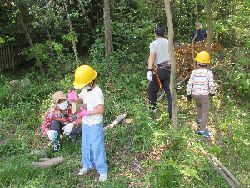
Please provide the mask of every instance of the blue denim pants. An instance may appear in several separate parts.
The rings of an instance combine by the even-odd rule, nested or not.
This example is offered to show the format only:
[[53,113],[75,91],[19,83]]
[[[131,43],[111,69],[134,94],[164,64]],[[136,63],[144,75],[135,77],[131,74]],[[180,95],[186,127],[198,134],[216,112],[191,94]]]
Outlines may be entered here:
[[82,160],[83,166],[85,169],[89,169],[94,167],[94,165],[96,169],[99,174],[107,173],[108,169],[106,161],[106,153],[104,143],[104,138],[103,125],[101,122],[100,124],[92,125],[91,126],[84,124],[82,126]]

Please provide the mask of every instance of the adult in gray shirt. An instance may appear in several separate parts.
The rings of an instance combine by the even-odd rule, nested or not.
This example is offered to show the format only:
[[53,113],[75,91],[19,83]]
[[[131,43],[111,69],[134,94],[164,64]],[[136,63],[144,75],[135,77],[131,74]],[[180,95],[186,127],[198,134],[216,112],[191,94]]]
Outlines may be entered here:
[[156,113],[157,99],[157,94],[160,88],[160,84],[161,84],[167,96],[168,102],[168,109],[169,117],[172,118],[172,99],[170,90],[169,85],[170,84],[171,66],[168,48],[168,41],[164,36],[164,31],[162,28],[158,27],[154,30],[155,40],[151,43],[150,44],[150,54],[148,60],[148,65],[147,78],[150,82],[148,90],[148,98],[150,105],[150,106],[152,113]]

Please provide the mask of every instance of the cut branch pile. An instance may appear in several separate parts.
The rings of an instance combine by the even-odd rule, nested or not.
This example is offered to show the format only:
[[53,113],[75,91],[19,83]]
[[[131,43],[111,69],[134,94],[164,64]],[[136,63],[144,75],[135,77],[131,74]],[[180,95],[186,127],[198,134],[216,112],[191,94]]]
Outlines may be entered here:
[[[192,44],[188,44],[186,43],[184,44],[179,44],[175,46],[176,65],[178,76],[177,84],[178,83],[182,83],[188,79],[191,74],[191,73],[194,68],[192,54]],[[206,50],[206,46],[205,48],[206,43],[202,42],[204,43],[195,43],[194,46],[194,50],[195,54],[194,54],[196,57],[196,53],[197,53],[201,51]],[[215,52],[219,51],[221,48],[221,46],[217,43],[213,43],[212,46],[212,51]]]

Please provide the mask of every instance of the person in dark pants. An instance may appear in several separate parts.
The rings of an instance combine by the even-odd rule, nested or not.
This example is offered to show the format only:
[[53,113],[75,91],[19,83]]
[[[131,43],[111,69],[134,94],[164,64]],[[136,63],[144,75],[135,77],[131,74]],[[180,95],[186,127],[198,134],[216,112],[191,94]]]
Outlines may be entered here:
[[67,135],[70,139],[74,140],[78,134],[81,134],[81,123],[82,117],[77,114],[73,114],[72,111],[71,106],[70,106],[66,96],[62,91],[57,91],[52,95],[53,105],[46,113],[44,117],[44,120],[41,126],[42,134],[43,136],[47,135],[49,139],[49,140],[53,140],[53,136],[56,131],[57,138],[57,140],[60,135]]
[[157,94],[160,88],[159,80],[158,82],[157,80],[157,75],[164,90],[167,96],[168,104],[168,109],[169,117],[172,118],[172,99],[169,84],[170,86],[171,64],[168,49],[168,41],[164,36],[164,31],[162,28],[158,27],[154,30],[155,40],[150,45],[150,54],[148,60],[148,65],[147,78],[150,82],[148,90],[148,98],[150,105],[151,111],[154,115],[156,113],[157,99]]
[[[194,24],[196,25],[195,26],[196,30],[192,32],[191,41],[192,41],[195,36],[194,42],[196,43],[199,42],[203,42],[207,37],[207,33],[205,29],[202,29],[202,24],[198,22]],[[196,34],[197,31],[197,36]]]
[[[61,122],[62,121],[56,120],[52,120],[50,126],[50,130],[54,130],[59,133],[58,134],[58,135],[62,135],[64,131],[63,128],[66,125]],[[68,136],[71,139],[75,139],[77,135],[81,135],[82,128],[80,124],[79,126],[75,127],[72,128],[72,130]]]

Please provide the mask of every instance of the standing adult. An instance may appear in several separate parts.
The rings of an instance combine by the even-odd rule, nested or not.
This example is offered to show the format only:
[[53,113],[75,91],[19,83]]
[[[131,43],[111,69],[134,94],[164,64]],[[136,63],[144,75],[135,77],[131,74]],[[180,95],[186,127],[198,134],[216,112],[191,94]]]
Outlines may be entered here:
[[150,82],[148,90],[148,98],[150,105],[151,111],[154,115],[156,113],[157,99],[157,94],[161,86],[163,88],[167,96],[168,104],[168,111],[170,119],[172,116],[172,99],[169,84],[170,86],[171,65],[168,48],[168,41],[164,36],[164,29],[159,27],[157,27],[154,32],[155,40],[151,43],[150,44],[150,54],[148,60],[148,65],[147,78]]
[[195,26],[196,30],[192,32],[191,40],[195,39],[194,40],[195,43],[204,41],[207,36],[207,33],[205,29],[202,29],[202,24],[200,22],[196,22],[198,23],[195,23]]

